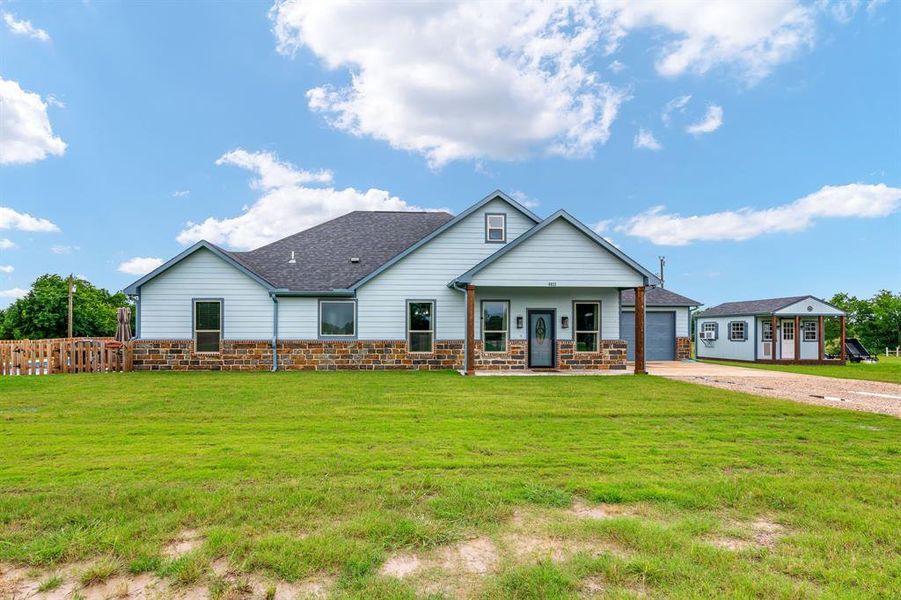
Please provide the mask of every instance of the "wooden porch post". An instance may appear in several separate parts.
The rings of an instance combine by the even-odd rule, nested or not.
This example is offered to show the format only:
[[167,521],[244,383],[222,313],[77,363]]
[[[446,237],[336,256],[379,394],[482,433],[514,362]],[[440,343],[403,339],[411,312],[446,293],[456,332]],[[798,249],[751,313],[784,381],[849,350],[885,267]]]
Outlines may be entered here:
[[466,344],[465,367],[467,375],[474,375],[474,358],[475,354],[474,325],[475,289],[474,285],[468,284],[466,288]]
[[646,307],[645,296],[645,286],[635,288],[635,351],[634,356],[635,360],[634,369],[634,374],[647,374],[645,358],[645,311]]
[[818,318],[818,360],[820,361],[824,361],[824,316],[820,315]]
[[797,314],[794,318],[794,360],[799,362],[800,358],[800,318]]
[[771,360],[777,360],[777,346],[781,353],[781,341],[780,336],[777,329],[777,318],[775,314],[771,318],[772,335]]
[[840,357],[843,364],[847,359],[847,353],[845,345],[846,343],[846,318],[843,314],[840,318]]

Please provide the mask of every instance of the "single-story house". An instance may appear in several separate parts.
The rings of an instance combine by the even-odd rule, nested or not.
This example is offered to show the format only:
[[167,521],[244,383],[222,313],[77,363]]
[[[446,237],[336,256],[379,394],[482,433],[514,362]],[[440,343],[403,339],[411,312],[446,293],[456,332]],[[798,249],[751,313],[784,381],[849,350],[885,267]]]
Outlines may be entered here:
[[[234,253],[202,240],[126,288],[136,302],[137,321],[134,360],[135,369],[459,369],[471,374],[478,370],[525,369],[627,369],[627,352],[634,353],[637,372],[645,371],[643,343],[627,350],[626,337],[645,339],[634,333],[643,327],[645,289],[660,283],[658,277],[561,209],[543,220],[501,191],[494,192],[456,216],[441,212],[353,212],[251,251]],[[689,334],[681,317],[674,316],[673,349],[689,346]],[[628,299],[631,318],[623,316],[622,292]],[[686,307],[697,303],[680,297]]]
[[[811,295],[800,296],[724,303],[707,309],[695,315],[696,354],[698,358],[722,359],[774,363],[839,363],[845,361],[845,312]],[[839,318],[842,354],[840,360],[826,359],[824,352],[824,318]]]
[[[664,361],[690,359],[690,333],[691,311],[701,305],[701,303],[661,287],[647,289],[646,296],[645,351],[647,360]],[[620,304],[622,308],[620,322],[620,329],[627,344],[627,360],[634,360],[634,349],[635,295],[634,290],[628,289],[621,292]]]

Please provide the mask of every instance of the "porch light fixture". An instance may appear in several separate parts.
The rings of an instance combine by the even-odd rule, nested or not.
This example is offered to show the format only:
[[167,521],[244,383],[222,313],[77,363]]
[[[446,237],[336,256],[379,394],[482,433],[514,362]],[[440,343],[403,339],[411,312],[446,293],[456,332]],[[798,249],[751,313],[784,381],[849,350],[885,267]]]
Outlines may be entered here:
[[517,329],[522,329],[523,327],[523,317],[521,316],[517,316],[516,319],[516,325]]
[[562,316],[561,319],[561,328],[563,329],[567,329],[569,325],[569,317],[567,316]]

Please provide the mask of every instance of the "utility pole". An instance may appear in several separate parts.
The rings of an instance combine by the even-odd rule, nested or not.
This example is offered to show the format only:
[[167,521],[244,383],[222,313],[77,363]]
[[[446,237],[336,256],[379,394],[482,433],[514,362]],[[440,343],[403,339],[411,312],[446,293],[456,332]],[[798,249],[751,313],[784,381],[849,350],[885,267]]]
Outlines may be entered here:
[[68,288],[68,326],[67,333],[69,338],[73,338],[73,295],[74,279],[71,273],[67,280]]
[[664,289],[664,269],[666,262],[665,256],[660,255],[659,257],[659,271],[660,287]]

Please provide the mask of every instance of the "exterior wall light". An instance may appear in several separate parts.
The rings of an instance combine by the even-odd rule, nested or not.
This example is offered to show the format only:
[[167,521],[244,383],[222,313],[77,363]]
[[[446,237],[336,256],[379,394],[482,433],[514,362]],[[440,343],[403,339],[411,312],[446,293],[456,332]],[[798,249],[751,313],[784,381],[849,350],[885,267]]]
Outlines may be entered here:
[[516,319],[516,325],[517,329],[522,329],[523,327],[523,317],[521,316],[517,316]]
[[563,329],[567,329],[569,325],[569,317],[567,316],[562,316],[561,319],[561,328]]

